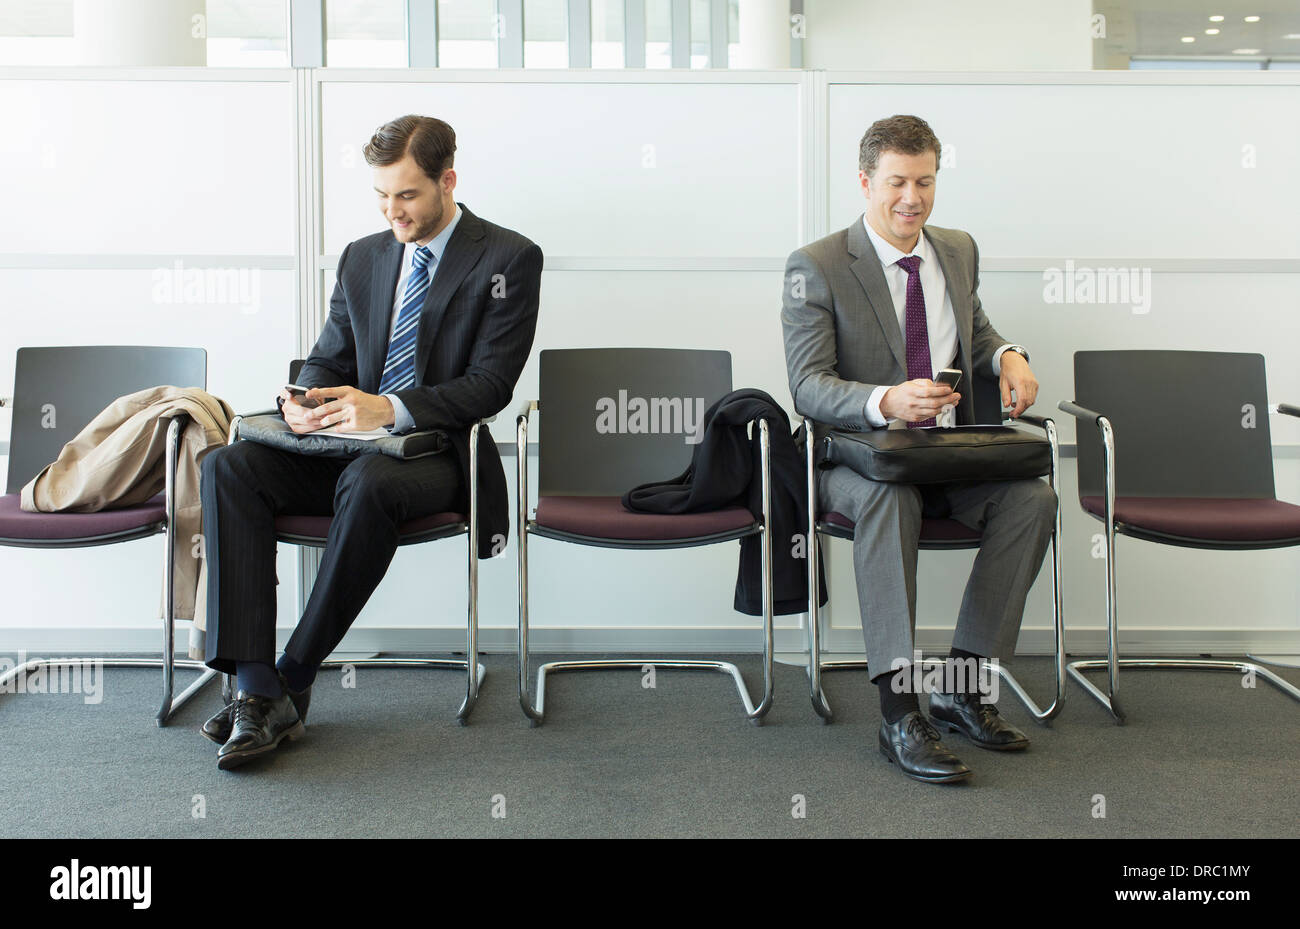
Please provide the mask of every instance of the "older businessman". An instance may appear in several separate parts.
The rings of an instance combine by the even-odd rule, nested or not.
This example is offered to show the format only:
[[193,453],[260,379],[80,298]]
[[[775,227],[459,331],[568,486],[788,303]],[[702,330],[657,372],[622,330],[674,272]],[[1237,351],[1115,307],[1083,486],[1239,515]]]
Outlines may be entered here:
[[[1002,401],[1016,417],[1034,403],[1038,388],[1024,348],[1001,338],[985,315],[978,294],[978,250],[968,233],[925,225],[934,204],[941,145],[925,121],[914,116],[896,116],[874,122],[859,143],[859,180],[867,209],[851,226],[793,252],[787,263],[782,318],[789,382],[796,409],[825,426],[856,431],[974,422],[974,406],[969,387],[975,374],[999,379]],[[1043,560],[1056,508],[1056,496],[1043,481],[967,482],[924,487],[873,482],[842,466],[822,473],[818,492],[822,511],[837,511],[855,521],[855,574],[869,669],[881,699],[880,751],[907,775],[929,783],[966,780],[972,772],[943,743],[932,721],[986,749],[1025,749],[1028,737],[1003,719],[979,691],[931,693],[928,721],[911,686],[918,546],[922,516],[949,516],[983,534],[957,620],[951,658],[1000,658],[1014,650],[1026,597]],[[957,390],[934,382],[938,370],[959,367],[963,376]]]

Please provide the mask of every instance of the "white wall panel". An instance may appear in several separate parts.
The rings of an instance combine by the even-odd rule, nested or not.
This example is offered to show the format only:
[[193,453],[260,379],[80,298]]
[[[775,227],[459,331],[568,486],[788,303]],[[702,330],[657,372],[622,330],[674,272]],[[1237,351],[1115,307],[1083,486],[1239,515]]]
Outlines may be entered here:
[[457,132],[457,198],[485,219],[516,229],[538,243],[548,257],[784,256],[800,242],[799,88],[797,84],[711,84],[701,81],[688,84],[609,83],[326,83],[323,88],[323,151],[326,254],[337,254],[349,241],[385,228],[361,149],[379,125],[408,112],[436,116],[449,122]]
[[294,170],[292,87],[291,83],[175,81],[6,80],[0,98],[0,196],[7,221],[0,225],[0,253],[57,254],[291,254],[293,250]]
[[1300,188],[1293,173],[1300,160],[1300,120],[1281,116],[1300,112],[1300,85],[1039,85],[1025,84],[830,84],[829,91],[828,165],[830,229],[845,227],[864,207],[857,176],[859,140],[873,120],[902,112],[926,118],[955,161],[940,167],[932,224],[969,230],[977,238],[982,257],[1047,256],[1161,258],[1300,258]]

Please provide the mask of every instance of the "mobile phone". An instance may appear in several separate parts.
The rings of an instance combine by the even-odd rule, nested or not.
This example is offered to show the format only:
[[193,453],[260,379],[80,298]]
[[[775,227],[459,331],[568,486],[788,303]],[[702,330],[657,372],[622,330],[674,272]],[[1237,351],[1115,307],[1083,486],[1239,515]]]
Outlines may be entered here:
[[317,407],[324,403],[331,402],[332,398],[326,398],[306,399],[305,394],[311,388],[307,388],[292,384],[288,384],[284,387],[293,397],[297,398],[300,405],[307,409],[312,409]]
[[955,391],[962,378],[962,372],[960,369],[946,368],[940,371],[934,380],[938,384],[947,384],[951,389]]

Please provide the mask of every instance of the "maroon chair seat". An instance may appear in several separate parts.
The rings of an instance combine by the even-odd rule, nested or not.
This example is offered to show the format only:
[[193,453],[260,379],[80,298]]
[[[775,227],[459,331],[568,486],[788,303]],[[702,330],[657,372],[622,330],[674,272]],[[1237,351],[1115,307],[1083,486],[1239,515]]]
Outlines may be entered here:
[[[947,518],[923,518],[920,538],[922,543],[956,543],[963,542],[978,543],[983,535],[977,530],[972,529],[953,519]],[[832,511],[821,515],[820,520],[828,524],[844,529],[850,536],[855,530],[854,522],[842,513]]]
[[19,493],[0,495],[0,543],[22,544],[34,547],[43,544],[57,545],[81,541],[87,544],[101,544],[133,537],[145,537],[164,530],[166,517],[165,498],[161,494],[142,504],[90,513],[31,513],[21,510]]
[[[1272,543],[1283,544],[1300,542],[1300,506],[1273,499],[1153,497],[1116,497],[1115,514],[1116,523],[1128,528],[1168,537],[1208,542],[1253,544]],[[1104,498],[1098,495],[1080,497],[1081,506],[1094,516],[1104,519]]]
[[657,514],[630,512],[624,508],[620,496],[539,496],[536,520],[537,527],[590,538],[629,541],[668,541],[708,537],[743,532],[757,526],[753,515],[745,507],[733,507],[709,512],[678,514]]
[[[324,540],[328,536],[333,516],[311,516],[283,515],[276,517],[275,524],[277,535],[296,541],[311,539]],[[463,513],[445,512],[405,521],[399,525],[399,544],[406,544],[410,542],[423,541],[425,536],[439,529],[467,522],[467,518]]]

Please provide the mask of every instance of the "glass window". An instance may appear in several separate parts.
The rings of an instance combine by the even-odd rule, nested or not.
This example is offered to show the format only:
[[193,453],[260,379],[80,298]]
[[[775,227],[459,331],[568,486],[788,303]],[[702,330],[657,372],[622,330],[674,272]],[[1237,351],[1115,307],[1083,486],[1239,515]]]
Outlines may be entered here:
[[710,68],[710,0],[690,0],[690,68],[695,69]]
[[497,41],[503,27],[496,11],[495,0],[439,0],[438,8],[439,24],[439,66],[446,68],[495,68],[498,64]]
[[646,24],[646,61],[645,65],[647,69],[671,69],[671,0],[646,0],[645,6]]
[[326,66],[345,67],[406,67],[408,63],[404,0],[326,0]]
[[567,0],[524,0],[523,10],[524,20],[524,66],[530,68],[568,68],[567,15]]
[[[86,19],[79,28],[73,0],[6,0],[0,7],[0,61],[7,65],[96,65],[129,66],[184,65],[219,67],[288,67],[289,61],[287,44],[288,18],[287,0],[208,0],[200,14],[179,7],[168,23],[175,26],[175,44],[150,45],[132,41],[129,49],[123,48],[114,31],[95,19],[96,9],[91,6],[81,8]],[[141,16],[155,16],[158,8],[152,4],[140,4]],[[132,23],[115,20],[108,24],[129,30]],[[189,47],[197,40],[203,44],[192,52]],[[186,47],[179,57],[175,55],[180,45]]]
[[622,68],[625,64],[624,49],[624,0],[591,0],[592,36],[592,69]]

